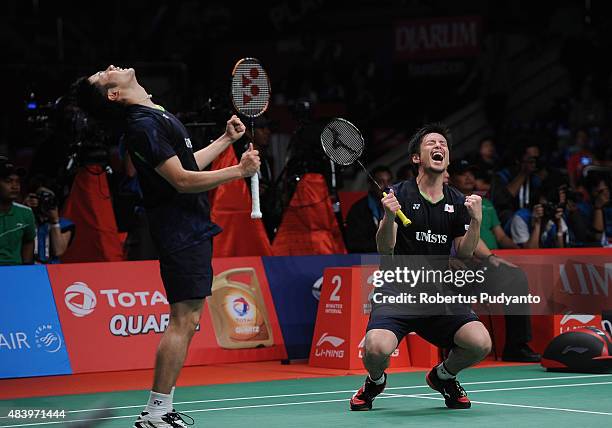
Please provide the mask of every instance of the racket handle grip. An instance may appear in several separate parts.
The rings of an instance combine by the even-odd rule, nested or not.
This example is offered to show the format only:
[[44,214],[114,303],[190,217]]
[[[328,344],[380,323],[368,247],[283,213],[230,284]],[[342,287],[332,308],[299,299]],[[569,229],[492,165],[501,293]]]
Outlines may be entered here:
[[[411,224],[412,223],[411,220],[406,217],[404,213],[400,210],[397,211],[396,214],[402,223],[404,227],[405,227]],[[383,196],[387,196],[387,192],[383,192]]]
[[258,219],[262,218],[262,214],[260,209],[259,186],[259,177],[257,171],[251,178],[251,188],[252,204],[251,219]]

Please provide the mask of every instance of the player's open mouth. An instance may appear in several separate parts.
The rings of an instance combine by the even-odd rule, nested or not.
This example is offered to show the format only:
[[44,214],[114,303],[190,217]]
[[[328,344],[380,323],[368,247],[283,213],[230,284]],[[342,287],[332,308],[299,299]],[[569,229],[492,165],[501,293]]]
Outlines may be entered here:
[[437,162],[441,162],[443,161],[445,156],[443,151],[439,150],[436,150],[431,152],[431,159]]

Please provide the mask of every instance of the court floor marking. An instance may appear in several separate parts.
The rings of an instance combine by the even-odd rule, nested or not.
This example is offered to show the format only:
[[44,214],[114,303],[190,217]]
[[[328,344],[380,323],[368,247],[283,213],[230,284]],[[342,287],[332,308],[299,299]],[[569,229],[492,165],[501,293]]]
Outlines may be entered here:
[[[477,404],[501,406],[507,407],[528,408],[526,409],[543,410],[558,411],[574,413],[580,413],[609,416],[612,416],[612,413],[606,412],[590,411],[586,410],[562,408],[539,406],[525,405],[505,403],[491,402],[469,400],[473,403]],[[391,394],[395,397],[418,398],[434,400],[444,400],[444,398],[438,397],[434,397],[426,396],[426,394],[416,394],[412,395],[396,394]],[[485,392],[483,391],[471,391],[474,392]],[[384,396],[379,398],[385,398]]]
[[[238,406],[189,410],[183,411],[180,413],[194,413],[257,408],[277,407],[312,404],[319,404],[337,402],[346,402],[346,398],[341,399],[321,400],[300,402],[278,403]],[[0,428],[4,428],[47,425],[97,421],[106,420],[128,418],[135,418],[139,415],[126,415],[124,416],[113,416],[97,418],[74,420],[70,420],[43,422],[22,424],[6,425],[0,426]],[[569,384],[559,385],[549,385],[509,388],[478,390],[472,391],[469,393],[533,389],[538,389],[562,387],[573,387],[595,385],[612,384],[612,382],[597,382],[595,383]],[[570,409],[510,404],[473,401],[475,403],[482,404],[529,408],[541,410],[547,410],[594,414],[601,415],[612,415],[612,413]],[[431,397],[431,395],[437,395],[438,392],[424,394],[391,394],[385,393],[377,399],[408,398],[413,398],[443,400],[443,398],[435,397]]]
[[[301,393],[270,395],[243,397],[237,397],[214,399],[177,402],[174,405],[191,404],[197,404],[215,402],[251,400],[294,397],[346,393],[354,393],[356,390],[339,390],[337,391],[328,391]],[[612,374],[596,374],[594,375],[585,375],[565,376],[516,379],[496,380],[488,381],[462,382],[462,385],[477,385],[503,383],[530,382],[545,380],[580,379],[599,377],[610,377]],[[67,413],[76,413],[91,412],[109,410],[118,410],[134,408],[141,408],[144,404],[121,406],[100,408],[69,410]],[[386,390],[400,390],[409,389],[428,388],[428,385],[415,385],[411,386],[387,387]],[[10,419],[6,416],[0,416],[0,419]]]

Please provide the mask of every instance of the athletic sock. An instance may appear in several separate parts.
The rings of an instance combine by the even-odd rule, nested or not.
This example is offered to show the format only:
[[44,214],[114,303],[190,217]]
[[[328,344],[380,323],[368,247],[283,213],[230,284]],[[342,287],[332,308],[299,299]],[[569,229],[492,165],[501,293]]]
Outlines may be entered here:
[[381,377],[375,380],[370,376],[369,375],[369,379],[377,385],[381,385],[385,382],[386,378],[386,374],[383,372],[384,373],[380,376]]
[[150,397],[145,409],[145,412],[148,412],[151,418],[156,420],[160,420],[162,416],[172,410],[172,394],[163,394],[152,391],[150,393]]
[[450,372],[446,367],[443,361],[441,364],[440,364],[436,367],[436,371],[438,378],[442,380],[446,380],[455,378],[455,375]]

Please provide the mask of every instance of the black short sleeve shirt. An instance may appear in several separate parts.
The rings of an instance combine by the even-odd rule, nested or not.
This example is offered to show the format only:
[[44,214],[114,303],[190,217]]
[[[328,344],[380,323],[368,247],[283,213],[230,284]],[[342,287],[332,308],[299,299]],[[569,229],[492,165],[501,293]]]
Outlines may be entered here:
[[169,254],[187,248],[219,233],[221,229],[210,220],[210,207],[206,193],[180,193],[154,170],[160,163],[174,156],[178,157],[184,169],[198,172],[198,167],[195,159],[189,134],[183,124],[172,114],[163,110],[137,105],[128,106],[127,123],[124,141],[138,174],[138,178],[143,194],[143,201],[147,214],[153,239],[162,255]]
[[421,195],[415,180],[412,179],[395,184],[392,188],[404,213],[413,222],[405,228],[396,216],[398,229],[394,253],[401,255],[450,255],[454,239],[464,235],[469,228],[470,218],[467,209],[464,205],[465,199],[464,195],[456,189],[445,184],[443,188],[443,198],[434,204]]

